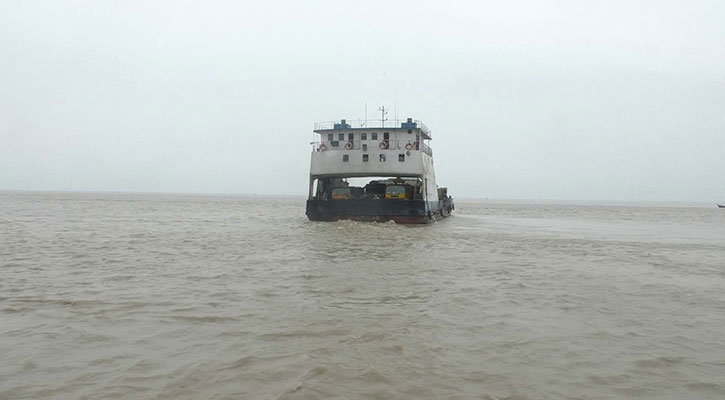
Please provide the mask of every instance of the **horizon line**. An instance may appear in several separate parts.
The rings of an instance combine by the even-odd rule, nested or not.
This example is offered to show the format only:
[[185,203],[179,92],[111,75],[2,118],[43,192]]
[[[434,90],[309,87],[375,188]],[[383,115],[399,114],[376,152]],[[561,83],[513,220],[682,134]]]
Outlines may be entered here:
[[[258,193],[246,193],[236,192],[232,193],[216,192],[192,192],[170,191],[145,191],[95,190],[46,189],[4,189],[0,188],[0,192],[41,193],[67,193],[90,194],[125,194],[148,195],[180,195],[203,196],[250,196],[273,197],[293,197],[306,198],[307,196],[303,194]],[[632,199],[626,200],[604,199],[582,199],[560,198],[517,198],[495,197],[478,197],[462,196],[460,197],[454,197],[454,200],[477,202],[485,201],[496,202],[553,202],[557,203],[568,202],[595,203],[651,203],[684,204],[723,204],[713,200],[709,201],[699,200],[652,200]]]

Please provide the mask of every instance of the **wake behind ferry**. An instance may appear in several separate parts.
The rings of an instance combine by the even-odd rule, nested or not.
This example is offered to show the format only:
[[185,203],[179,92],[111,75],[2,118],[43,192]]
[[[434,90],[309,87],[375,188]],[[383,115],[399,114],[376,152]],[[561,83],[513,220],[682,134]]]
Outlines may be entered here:
[[[453,199],[447,194],[447,188],[439,188],[436,184],[432,151],[430,147],[431,131],[420,121],[409,118],[404,121],[390,121],[383,119],[377,122],[341,120],[337,122],[323,122],[314,124],[314,133],[320,135],[318,140],[312,142],[312,150],[308,198],[305,213],[311,221],[333,221],[343,219],[367,221],[394,221],[400,223],[428,223],[449,216],[454,209]],[[351,182],[360,178],[371,178],[367,184],[356,186]]]

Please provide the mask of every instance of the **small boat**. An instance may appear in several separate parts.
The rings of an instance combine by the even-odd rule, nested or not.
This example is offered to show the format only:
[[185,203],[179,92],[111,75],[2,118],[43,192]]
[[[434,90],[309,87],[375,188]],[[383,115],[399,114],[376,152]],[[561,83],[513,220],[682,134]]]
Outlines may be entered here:
[[725,205],[718,204],[716,205],[720,208],[725,208]]

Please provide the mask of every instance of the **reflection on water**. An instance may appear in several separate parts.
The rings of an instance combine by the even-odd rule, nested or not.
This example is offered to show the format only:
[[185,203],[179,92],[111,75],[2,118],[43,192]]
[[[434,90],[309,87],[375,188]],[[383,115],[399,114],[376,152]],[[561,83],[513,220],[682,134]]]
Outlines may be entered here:
[[0,399],[31,398],[352,398],[509,398],[513,399],[608,398],[724,398],[725,372],[725,212],[716,208],[669,205],[583,205],[457,202],[456,216],[425,227],[353,222],[315,223],[305,220],[303,199],[293,198],[4,192],[0,200]]

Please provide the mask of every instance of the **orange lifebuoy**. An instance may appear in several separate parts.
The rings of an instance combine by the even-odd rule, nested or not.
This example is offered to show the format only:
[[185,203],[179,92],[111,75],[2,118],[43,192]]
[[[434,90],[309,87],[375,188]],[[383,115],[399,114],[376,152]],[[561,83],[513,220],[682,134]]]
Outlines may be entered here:
[[405,146],[407,150],[412,150],[414,146],[412,143],[407,143],[409,144],[405,144],[407,145]]
[[388,146],[387,142],[383,141],[382,140],[379,144],[379,148],[382,149],[387,149],[388,147]]
[[347,141],[349,142],[346,142],[345,147],[346,150],[351,150],[353,147],[353,143],[351,141]]
[[327,150],[327,146],[325,144],[321,144],[318,149],[320,150],[318,151],[323,151]]

